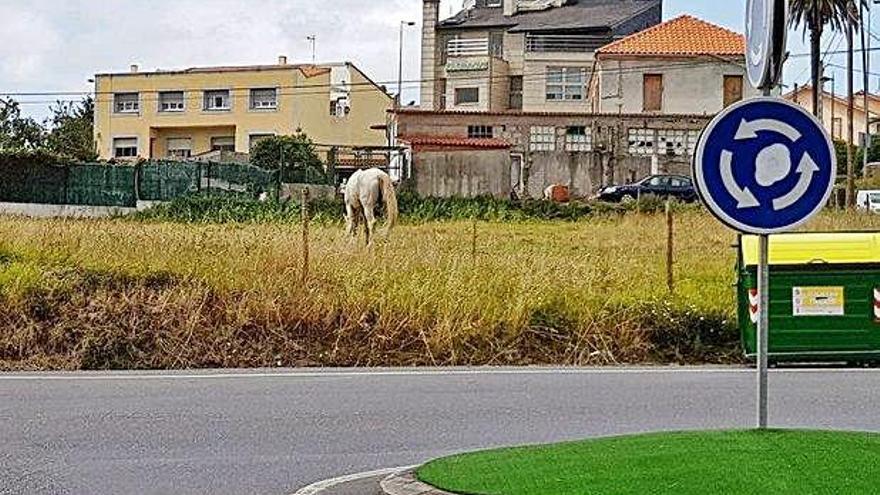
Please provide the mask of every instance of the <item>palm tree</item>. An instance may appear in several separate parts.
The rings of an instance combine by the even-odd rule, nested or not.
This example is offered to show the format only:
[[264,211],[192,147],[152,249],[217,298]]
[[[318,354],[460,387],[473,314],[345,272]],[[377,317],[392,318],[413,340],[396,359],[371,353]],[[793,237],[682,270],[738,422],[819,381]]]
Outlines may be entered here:
[[[791,0],[790,7],[792,25],[804,25],[810,33],[813,107],[814,115],[819,116],[819,100],[821,92],[821,38],[826,25],[830,25],[833,30],[845,30],[848,43],[847,63],[848,79],[848,117],[849,139],[847,146],[847,168],[846,205],[851,208],[854,204],[854,169],[852,143],[854,134],[853,115],[854,111],[853,84],[854,69],[853,64],[854,39],[853,30],[860,24],[862,9],[869,8],[869,0]],[[832,128],[834,119],[832,114]]]
[[790,21],[793,26],[804,26],[810,35],[813,100],[813,109],[814,115],[819,116],[819,99],[821,80],[821,41],[826,25],[835,30],[842,30],[851,22],[858,22],[858,9],[853,10],[852,7],[857,1],[867,3],[868,0],[790,0]]

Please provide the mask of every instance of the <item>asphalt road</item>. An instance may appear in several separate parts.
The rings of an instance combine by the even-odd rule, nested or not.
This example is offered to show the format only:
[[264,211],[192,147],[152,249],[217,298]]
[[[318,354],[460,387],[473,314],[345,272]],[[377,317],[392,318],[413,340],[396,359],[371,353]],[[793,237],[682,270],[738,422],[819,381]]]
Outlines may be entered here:
[[[754,375],[751,370],[695,369],[687,370],[514,370],[431,372],[302,372],[181,375],[0,375],[0,494],[200,494],[287,495],[316,480],[378,468],[415,464],[440,455],[491,446],[544,442],[653,430],[749,427],[754,415]],[[790,370],[771,373],[771,421],[775,426],[880,430],[880,370]]]

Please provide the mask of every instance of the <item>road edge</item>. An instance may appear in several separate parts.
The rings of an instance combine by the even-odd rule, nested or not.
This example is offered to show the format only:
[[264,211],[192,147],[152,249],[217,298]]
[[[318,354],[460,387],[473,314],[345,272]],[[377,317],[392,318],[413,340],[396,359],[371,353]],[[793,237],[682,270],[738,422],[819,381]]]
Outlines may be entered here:
[[425,483],[418,480],[413,467],[404,471],[392,474],[379,483],[385,495],[454,495],[441,490],[431,485]]
[[316,482],[300,489],[291,495],[318,495],[327,490],[338,486],[347,483],[374,477],[389,476],[393,476],[405,472],[410,472],[418,466],[402,466],[404,467],[387,468],[341,476]]

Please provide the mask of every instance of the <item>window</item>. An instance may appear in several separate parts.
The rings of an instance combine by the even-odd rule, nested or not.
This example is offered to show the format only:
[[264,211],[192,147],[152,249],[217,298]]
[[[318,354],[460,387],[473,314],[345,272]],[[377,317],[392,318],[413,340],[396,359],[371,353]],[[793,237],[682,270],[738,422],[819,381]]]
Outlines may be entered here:
[[511,76],[509,80],[509,108],[513,110],[521,110],[523,105],[523,76]]
[[681,177],[674,177],[670,179],[670,183],[673,188],[680,188],[691,187],[692,183],[689,178]]
[[585,126],[570,126],[566,128],[565,145],[565,150],[569,152],[586,152],[591,151],[591,129]]
[[688,131],[684,130],[668,129],[661,129],[657,131],[658,144],[657,153],[662,155],[673,156],[684,156],[688,150],[687,143]]
[[446,110],[447,106],[447,81],[445,78],[441,78],[438,85],[439,87],[440,98],[439,107],[440,110]]
[[546,99],[549,101],[579,101],[584,100],[586,73],[585,68],[571,67],[550,67],[547,69],[546,88]]
[[114,138],[113,141],[114,152],[113,156],[116,158],[121,158],[125,159],[130,158],[134,158],[138,156],[137,138]]
[[492,126],[478,125],[472,125],[468,127],[468,138],[494,138],[494,130]]
[[169,138],[167,141],[167,154],[168,158],[179,159],[186,159],[192,157],[192,142],[190,138]]
[[629,155],[651,155],[656,154],[670,156],[694,156],[700,135],[700,130],[671,129],[631,128],[628,132]]
[[114,105],[115,113],[139,113],[139,93],[116,93],[114,96]]
[[655,74],[645,74],[643,81],[643,111],[648,112],[658,112],[662,110],[663,90],[663,76]]
[[208,111],[219,111],[230,110],[230,90],[211,90],[204,92],[204,109]]
[[256,145],[261,141],[267,139],[275,137],[275,134],[271,133],[258,133],[256,134],[251,134],[249,137],[249,149],[253,150]]
[[474,104],[479,103],[479,88],[455,88],[455,105],[468,104]]
[[743,99],[743,76],[738,75],[736,76],[724,76],[723,83],[723,105],[725,108]]
[[556,129],[551,126],[532,126],[530,129],[530,151],[555,151],[556,147]]
[[639,129],[629,129],[628,135],[629,153],[633,155],[649,155],[654,154],[655,144],[655,133],[654,129],[637,128]]
[[159,92],[159,112],[183,112],[185,108],[185,103],[184,92],[180,91],[172,91],[168,92]]
[[351,105],[350,100],[348,96],[343,96],[335,99],[331,99],[330,104],[330,115],[337,118],[343,118],[350,114],[351,110]]
[[211,137],[211,151],[224,151],[235,152],[235,136],[222,136],[220,137]]
[[273,88],[270,89],[251,89],[250,94],[250,105],[251,109],[277,109],[277,90]]

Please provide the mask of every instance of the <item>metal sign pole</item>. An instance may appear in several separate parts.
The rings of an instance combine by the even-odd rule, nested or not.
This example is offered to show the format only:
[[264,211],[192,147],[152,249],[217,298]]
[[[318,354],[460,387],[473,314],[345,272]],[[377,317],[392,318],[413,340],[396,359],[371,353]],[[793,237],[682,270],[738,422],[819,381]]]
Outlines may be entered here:
[[[762,429],[768,428],[768,373],[769,333],[769,317],[770,313],[769,306],[770,301],[769,284],[769,236],[764,234],[759,236],[759,261],[757,277],[759,297],[759,317],[756,336],[758,380],[757,395],[757,428]],[[772,87],[768,86],[763,89],[764,96],[772,96]]]
[[770,300],[769,287],[769,235],[759,235],[759,244],[758,290],[759,294],[759,316],[756,339],[757,349],[758,386],[757,395],[757,428],[762,429],[768,428],[768,365],[769,331],[769,304]]

